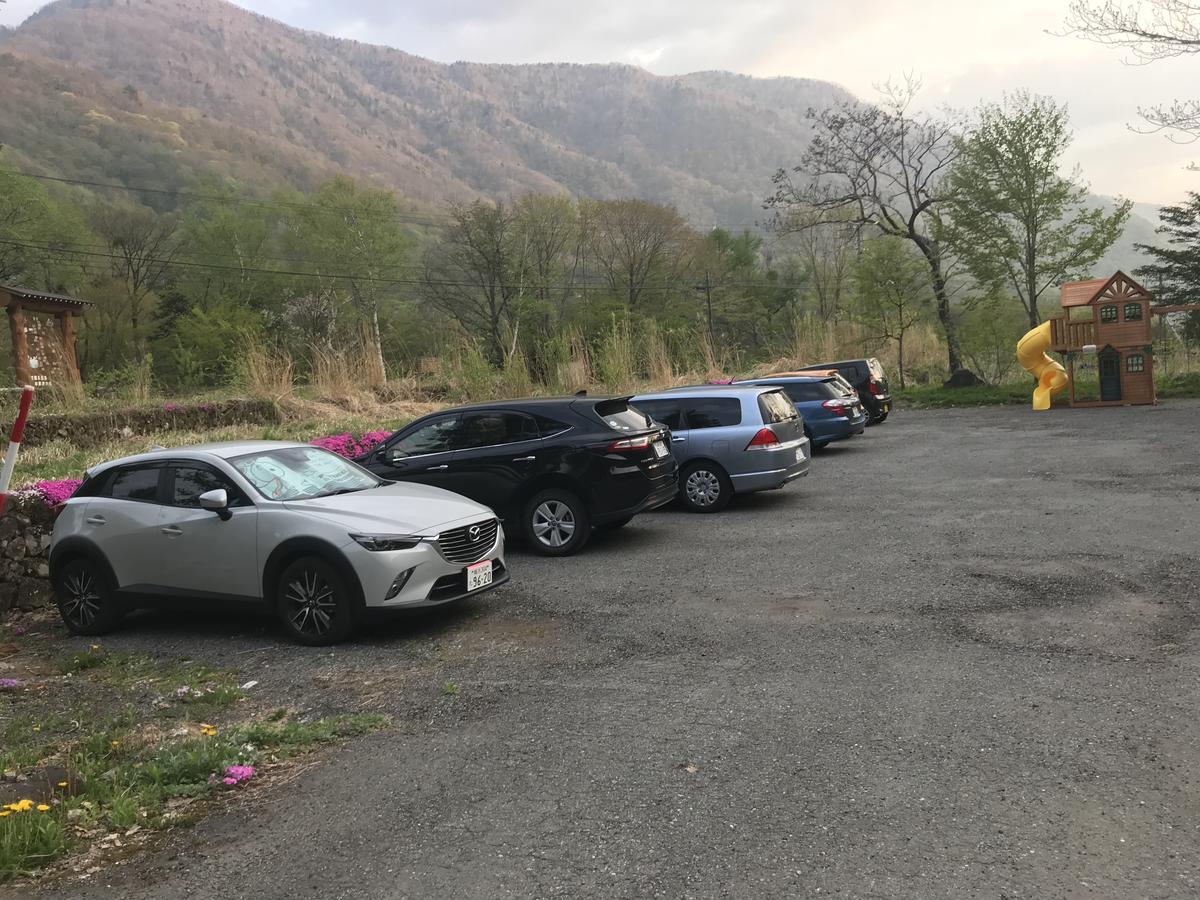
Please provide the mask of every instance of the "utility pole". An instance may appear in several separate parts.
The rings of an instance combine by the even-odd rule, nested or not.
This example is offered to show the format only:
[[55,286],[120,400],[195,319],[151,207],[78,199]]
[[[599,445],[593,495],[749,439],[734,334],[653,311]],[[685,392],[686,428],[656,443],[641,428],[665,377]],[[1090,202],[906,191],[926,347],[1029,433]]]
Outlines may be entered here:
[[715,335],[713,322],[711,289],[711,282],[708,270],[706,268],[703,288],[706,296],[707,324],[711,345],[716,348]]

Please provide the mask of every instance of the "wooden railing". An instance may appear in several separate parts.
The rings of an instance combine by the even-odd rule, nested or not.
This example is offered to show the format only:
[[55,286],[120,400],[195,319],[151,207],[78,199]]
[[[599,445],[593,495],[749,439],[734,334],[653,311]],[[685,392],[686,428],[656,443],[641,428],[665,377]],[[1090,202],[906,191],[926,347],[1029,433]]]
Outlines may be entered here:
[[1096,327],[1093,321],[1070,321],[1064,317],[1059,317],[1050,320],[1051,324],[1051,348],[1058,351],[1077,350],[1085,345],[1096,343]]

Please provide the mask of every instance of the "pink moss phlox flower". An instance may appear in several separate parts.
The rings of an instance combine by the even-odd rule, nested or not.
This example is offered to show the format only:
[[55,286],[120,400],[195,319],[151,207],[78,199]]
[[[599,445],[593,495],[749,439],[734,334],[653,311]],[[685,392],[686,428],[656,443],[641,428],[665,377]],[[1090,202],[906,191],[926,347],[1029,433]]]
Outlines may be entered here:
[[24,684],[21,680],[13,678],[0,678],[0,690],[17,690],[22,688]]
[[171,412],[182,411],[186,410],[186,407],[180,404],[169,402],[168,403],[164,403],[162,407],[164,411]]
[[47,506],[55,507],[71,497],[81,484],[81,480],[77,479],[50,480],[37,481],[26,485],[19,489],[18,493],[40,497]]
[[345,433],[318,438],[310,442],[314,445],[330,451],[347,458],[359,457],[368,453],[376,446],[390,435],[390,432],[382,431],[365,432],[356,439],[351,433]]
[[226,767],[224,776],[221,779],[224,784],[232,786],[247,781],[256,774],[256,769],[252,766],[231,765]]

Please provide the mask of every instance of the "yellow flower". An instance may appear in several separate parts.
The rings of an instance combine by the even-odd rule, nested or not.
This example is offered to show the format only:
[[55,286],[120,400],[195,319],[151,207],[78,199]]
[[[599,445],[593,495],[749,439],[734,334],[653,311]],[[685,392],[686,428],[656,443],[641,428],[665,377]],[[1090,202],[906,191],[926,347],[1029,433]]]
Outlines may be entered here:
[[0,817],[7,817],[11,815],[11,811],[7,809],[3,809],[5,810],[0,811]]
[[61,781],[57,783],[57,786],[61,788],[68,787],[68,782],[66,781]]
[[40,804],[36,807],[38,811],[43,812],[50,810],[50,806],[45,804]]
[[111,743],[111,747],[114,748],[119,748],[121,744],[122,743],[118,740],[112,740]]
[[199,728],[202,734],[206,736],[215,736],[217,733],[217,727],[208,723],[199,723]]
[[23,812],[32,808],[33,804],[32,800],[26,798],[18,801],[16,803],[8,804],[5,808],[14,812]]
[[41,726],[37,724],[36,724],[32,726],[32,730],[35,732],[40,732],[41,728]]
[[97,651],[101,649],[100,645],[96,644],[92,644],[91,646],[90,644],[90,650],[93,651]]

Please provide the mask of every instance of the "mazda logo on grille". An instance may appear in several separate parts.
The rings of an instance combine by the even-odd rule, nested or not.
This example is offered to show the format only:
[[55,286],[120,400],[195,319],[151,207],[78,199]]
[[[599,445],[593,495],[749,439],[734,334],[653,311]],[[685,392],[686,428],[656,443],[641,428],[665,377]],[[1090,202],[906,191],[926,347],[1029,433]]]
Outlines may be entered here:
[[468,528],[468,533],[472,541],[478,541],[482,530],[480,525],[473,525]]

